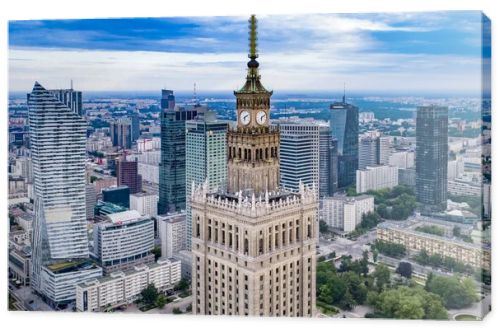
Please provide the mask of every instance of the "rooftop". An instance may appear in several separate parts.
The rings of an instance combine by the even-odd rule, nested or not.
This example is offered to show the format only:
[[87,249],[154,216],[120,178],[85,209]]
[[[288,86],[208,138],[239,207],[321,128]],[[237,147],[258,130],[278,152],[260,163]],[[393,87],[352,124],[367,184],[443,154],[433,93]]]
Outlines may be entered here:
[[[466,242],[459,238],[451,236],[442,236],[423,232],[416,230],[417,227],[422,226],[435,226],[443,228],[452,229],[455,224],[447,221],[429,218],[421,219],[413,217],[403,221],[397,221],[387,220],[377,225],[377,229],[391,229],[400,231],[407,233],[421,236],[430,239],[439,240],[459,245],[468,248],[482,249],[487,249],[487,247]],[[467,226],[463,226],[464,229]]]
[[123,278],[135,274],[135,273],[150,270],[163,265],[179,263],[181,261],[173,258],[159,258],[155,263],[138,265],[133,268],[127,270],[121,271],[117,271],[113,272],[108,275],[99,278],[93,279],[79,284],[77,285],[84,288],[86,287],[95,285],[116,279]]
[[126,211],[109,214],[107,214],[107,216],[112,223],[119,223],[136,220],[142,217],[142,216],[138,211],[134,210],[130,210]]
[[46,268],[56,274],[60,274],[69,272],[78,271],[82,271],[97,268],[97,266],[95,262],[89,259],[75,259],[77,260],[72,260],[61,262],[54,263],[46,266]]

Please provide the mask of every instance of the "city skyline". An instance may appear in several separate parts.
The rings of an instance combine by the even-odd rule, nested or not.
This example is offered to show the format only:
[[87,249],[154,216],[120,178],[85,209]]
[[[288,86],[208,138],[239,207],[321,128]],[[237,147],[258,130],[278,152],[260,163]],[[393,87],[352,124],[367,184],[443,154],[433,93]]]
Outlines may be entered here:
[[[479,94],[481,58],[480,12],[464,11],[457,12],[362,14],[312,14],[296,16],[263,15],[261,19],[260,48],[263,63],[262,72],[268,79],[268,86],[278,91],[306,91],[327,90],[340,91],[345,81],[349,92],[373,91],[373,87],[382,92],[418,93],[431,92]],[[194,81],[202,91],[231,91],[239,86],[237,73],[245,68],[244,58],[246,17],[196,17],[76,20],[13,21],[9,25],[10,88],[12,92],[25,91],[36,78],[50,76],[46,85],[50,87],[64,87],[73,79],[79,90],[96,91],[155,90],[159,87],[174,88],[180,91],[191,91]]]
[[[33,21],[29,35],[23,34],[24,28],[11,24],[12,44],[45,57],[47,45],[75,57],[51,59],[51,74],[43,73],[46,63],[38,61],[32,93],[9,100],[9,310],[54,311],[142,312],[168,314],[359,318],[481,320],[491,309],[491,113],[489,95],[489,62],[480,57],[489,54],[489,19],[479,16],[480,27],[466,25],[476,12],[441,13],[301,15],[296,23],[293,16],[265,16],[258,30],[255,14],[246,21],[224,17],[196,18]],[[438,85],[442,74],[451,88],[458,78],[461,86],[478,84],[468,75],[478,75],[486,84],[476,86],[483,98],[465,97],[348,96],[353,83],[342,79],[343,93],[324,96],[307,94],[317,87],[329,89],[336,84],[330,75],[364,76],[363,84],[393,92],[387,85],[397,78],[400,88],[421,84],[413,71],[426,78],[427,88]],[[57,84],[59,71],[68,77],[74,71],[108,87],[118,82],[128,89],[154,87],[155,95],[117,91],[118,97],[95,94],[80,85],[80,78],[71,77],[68,90]],[[194,73],[211,84],[211,89],[225,88],[223,98],[198,93],[199,81],[190,82],[191,96],[175,97]],[[379,64],[380,50],[413,57],[411,62]],[[474,70],[449,59],[450,55],[473,58],[481,65]],[[408,40],[408,36],[434,36],[435,46]],[[107,53],[106,62],[81,60],[97,52]],[[448,34],[466,36],[468,28],[479,30],[457,44]],[[474,34],[481,37],[483,50],[480,55],[470,39]],[[446,58],[454,74],[447,73],[435,56]],[[166,60],[140,58],[152,54],[177,55]],[[182,80],[159,86],[155,78],[177,79],[183,75]],[[116,52],[138,55],[130,65]],[[460,28],[447,27],[446,17],[452,15]],[[239,55],[241,61],[219,62],[229,55]],[[227,87],[235,71],[239,78],[233,89]],[[285,87],[296,85],[299,93],[287,95]],[[147,83],[140,80],[140,75],[151,75]],[[374,81],[381,72],[388,80]],[[370,65],[359,60],[374,57]],[[134,66],[144,61],[148,69]],[[214,56],[209,64],[202,58]]]

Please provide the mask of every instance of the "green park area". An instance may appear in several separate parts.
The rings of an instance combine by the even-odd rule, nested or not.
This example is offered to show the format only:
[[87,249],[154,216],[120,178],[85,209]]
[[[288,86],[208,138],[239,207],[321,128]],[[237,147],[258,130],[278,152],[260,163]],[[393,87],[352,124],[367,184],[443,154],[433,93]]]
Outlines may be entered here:
[[370,318],[417,319],[430,319],[443,320],[448,319],[448,309],[460,309],[468,307],[478,300],[477,288],[473,280],[469,278],[437,276],[430,274],[425,281],[420,284],[412,277],[412,268],[409,262],[401,262],[394,272],[384,264],[376,264],[373,270],[369,270],[368,252],[364,252],[363,258],[354,261],[350,256],[343,256],[337,269],[331,261],[319,262],[317,266],[317,307],[324,315],[336,315],[340,310],[349,311],[360,305],[370,306],[372,310],[364,316]]

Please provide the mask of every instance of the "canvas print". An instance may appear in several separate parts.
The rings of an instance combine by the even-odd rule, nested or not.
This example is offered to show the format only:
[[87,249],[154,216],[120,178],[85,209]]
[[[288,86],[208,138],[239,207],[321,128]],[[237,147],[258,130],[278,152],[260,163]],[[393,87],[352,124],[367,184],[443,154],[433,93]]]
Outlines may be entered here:
[[8,113],[9,311],[140,313],[276,317],[421,319],[432,320],[480,320],[491,310],[491,94],[491,32],[489,19],[478,10],[410,13],[323,14],[208,17],[129,18],[9,21],[9,98]]

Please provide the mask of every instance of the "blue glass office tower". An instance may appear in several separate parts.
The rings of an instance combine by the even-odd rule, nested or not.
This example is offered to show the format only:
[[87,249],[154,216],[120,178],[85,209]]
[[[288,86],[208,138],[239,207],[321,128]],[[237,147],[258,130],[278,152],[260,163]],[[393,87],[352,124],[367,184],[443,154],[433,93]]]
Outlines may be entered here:
[[129,199],[130,195],[130,188],[125,185],[115,187],[107,188],[102,190],[103,201],[115,204],[126,208],[130,208],[130,203]]
[[359,111],[356,106],[346,103],[344,95],[342,102],[336,102],[330,105],[331,112],[330,117],[330,125],[332,133],[332,137],[337,139],[337,147],[338,157],[337,161],[338,167],[338,188],[345,188],[356,183],[356,171],[358,168],[358,148],[359,120]]
[[175,97],[172,90],[162,90],[161,107],[161,159],[159,169],[159,193],[158,214],[164,214],[185,209],[186,203],[186,121],[195,119],[197,115],[203,113],[207,108],[198,104],[181,107],[175,105]]
[[446,210],[447,190],[448,140],[448,108],[437,106],[427,106],[417,108],[416,129],[416,189],[417,201],[424,205],[424,209],[437,210]]

